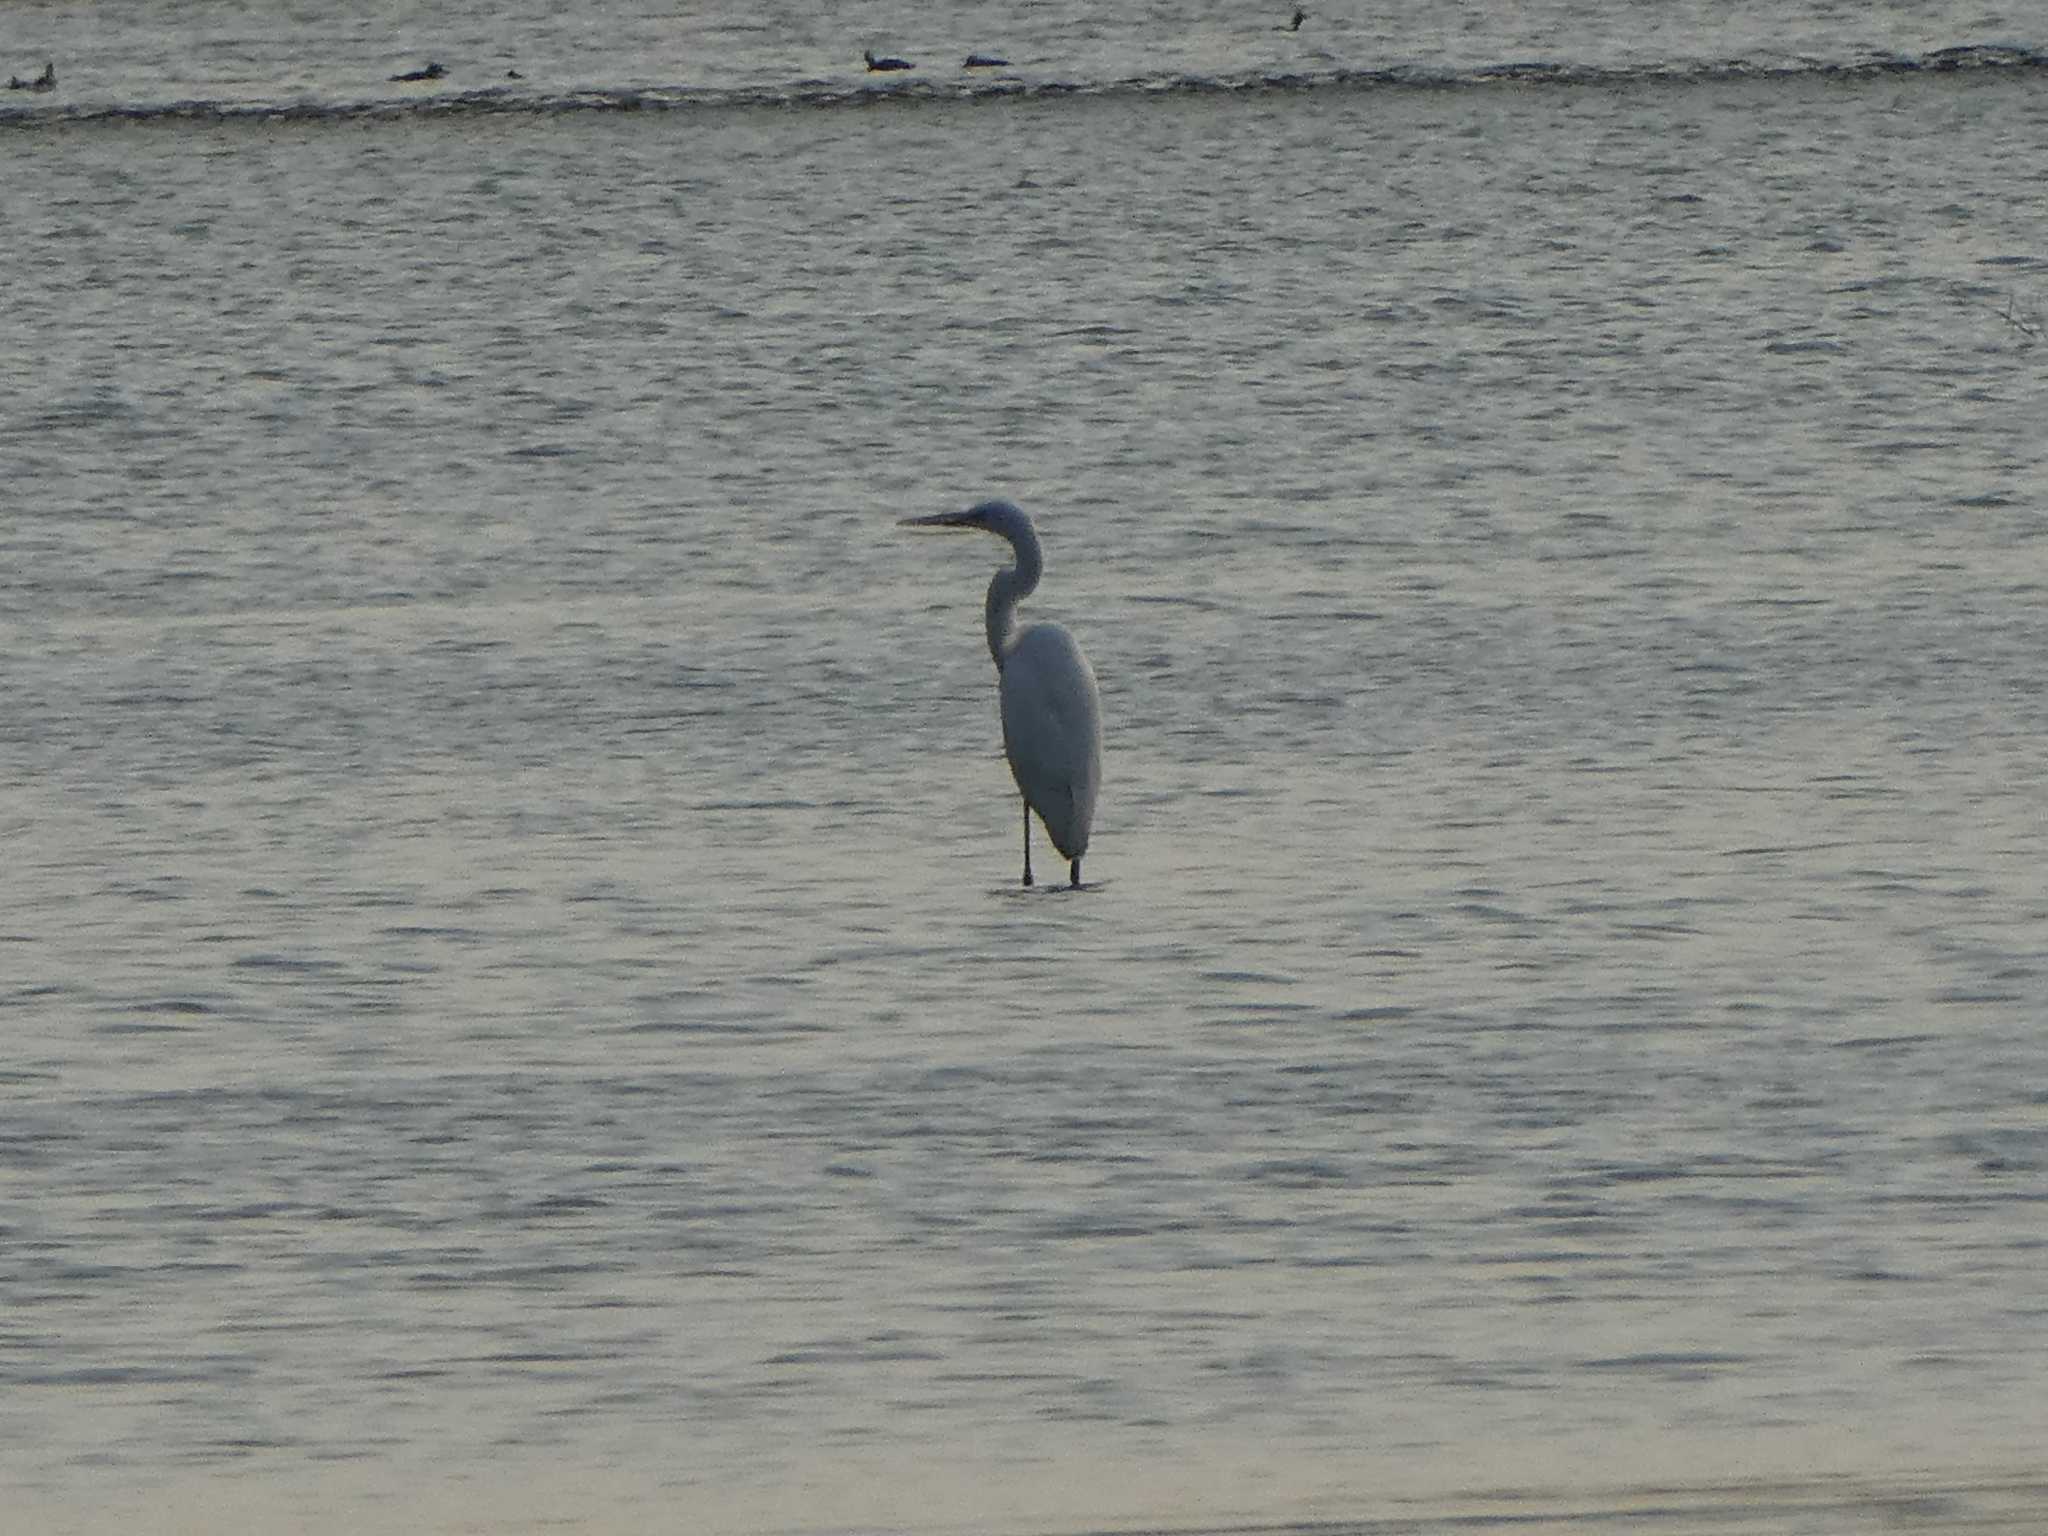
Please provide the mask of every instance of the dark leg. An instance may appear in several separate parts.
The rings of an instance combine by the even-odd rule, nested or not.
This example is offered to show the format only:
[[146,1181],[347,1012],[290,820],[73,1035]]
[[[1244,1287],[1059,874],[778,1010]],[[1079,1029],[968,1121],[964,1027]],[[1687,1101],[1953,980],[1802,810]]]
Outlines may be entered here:
[[1072,887],[1077,889],[1081,886],[1080,873],[1080,859],[1077,857],[1070,862],[1070,882]]
[[1024,864],[1022,886],[1031,887],[1034,882],[1031,868],[1030,847],[1030,806],[1027,799],[1023,805],[1024,814],[1023,828]]

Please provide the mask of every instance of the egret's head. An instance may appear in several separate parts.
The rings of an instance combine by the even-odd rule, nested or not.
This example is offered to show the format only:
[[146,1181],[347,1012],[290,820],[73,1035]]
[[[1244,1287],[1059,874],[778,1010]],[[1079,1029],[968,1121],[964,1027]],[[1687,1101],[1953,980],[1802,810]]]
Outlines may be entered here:
[[1001,500],[987,500],[964,510],[900,519],[900,527],[965,528],[1000,532],[1023,518],[1021,512],[1011,503]]

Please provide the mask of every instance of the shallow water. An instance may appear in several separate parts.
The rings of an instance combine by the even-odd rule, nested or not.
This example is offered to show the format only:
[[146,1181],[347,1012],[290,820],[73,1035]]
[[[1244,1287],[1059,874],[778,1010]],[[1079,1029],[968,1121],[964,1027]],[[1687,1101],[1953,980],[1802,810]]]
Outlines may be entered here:
[[[0,729],[1,902],[0,1478],[60,1531],[135,1511],[200,1530],[230,1513],[368,1528],[1091,1529],[1220,1525],[1825,1530],[2038,1525],[2048,1121],[2042,558],[2042,95],[2032,74],[1074,96],[696,113],[54,125],[29,130],[11,234],[20,369],[0,380],[0,443],[12,468],[0,600],[11,687]],[[892,520],[998,492],[1039,514],[1049,574],[1027,612],[1068,622],[1101,675],[1110,746],[1089,891],[1022,893],[978,604],[998,545],[902,534]]]

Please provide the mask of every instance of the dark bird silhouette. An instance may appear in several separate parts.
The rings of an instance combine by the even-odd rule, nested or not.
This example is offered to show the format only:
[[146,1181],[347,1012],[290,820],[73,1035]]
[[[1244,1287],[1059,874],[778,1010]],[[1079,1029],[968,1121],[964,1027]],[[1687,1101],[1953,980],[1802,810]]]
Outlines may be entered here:
[[869,72],[886,72],[911,70],[915,66],[910,62],[900,58],[886,56],[878,58],[873,52],[864,50],[863,56]]
[[1010,67],[1010,60],[976,52],[967,56],[962,67],[968,69]]
[[1286,30],[1290,32],[1298,32],[1307,17],[1306,10],[1296,9],[1290,22],[1284,29],[1275,30]]
[[439,80],[449,72],[437,62],[430,62],[422,68],[389,77],[394,82],[414,82]]
[[512,80],[523,80],[525,77],[517,69],[508,69],[505,78]]
[[46,61],[45,69],[40,75],[31,80],[26,80],[11,75],[8,82],[8,89],[47,92],[55,89],[56,79],[53,61]]

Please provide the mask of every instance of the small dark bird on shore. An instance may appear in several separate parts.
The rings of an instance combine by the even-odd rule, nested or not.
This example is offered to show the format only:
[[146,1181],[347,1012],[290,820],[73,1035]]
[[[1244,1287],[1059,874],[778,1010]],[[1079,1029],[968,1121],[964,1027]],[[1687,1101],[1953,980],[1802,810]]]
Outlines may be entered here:
[[56,79],[53,61],[46,61],[45,70],[31,81],[11,76],[7,83],[9,89],[37,92],[47,92],[55,89]]
[[971,53],[965,60],[962,67],[968,69],[1009,67],[1011,62],[1007,59],[979,53]]
[[1284,30],[1292,32],[1298,32],[1303,23],[1307,18],[1306,10],[1296,9],[1290,22]]
[[394,82],[416,82],[442,79],[449,72],[437,62],[430,62],[422,68],[389,77]]
[[864,51],[863,57],[869,72],[886,72],[911,70],[915,66],[910,62],[900,58],[885,56],[879,58],[870,51]]

